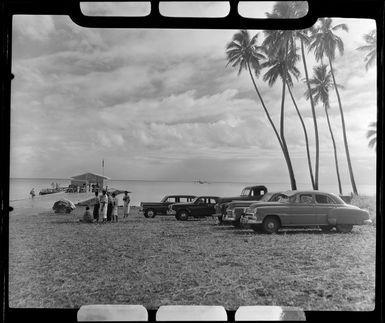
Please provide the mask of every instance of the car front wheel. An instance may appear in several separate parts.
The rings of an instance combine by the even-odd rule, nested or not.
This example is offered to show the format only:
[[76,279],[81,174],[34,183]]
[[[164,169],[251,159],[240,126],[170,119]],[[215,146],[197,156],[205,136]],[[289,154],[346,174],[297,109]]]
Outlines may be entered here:
[[264,232],[269,234],[276,233],[278,230],[280,226],[280,224],[279,219],[275,216],[269,216],[265,218],[262,225],[263,227]]
[[147,218],[154,218],[156,214],[155,210],[151,209],[149,209],[144,212],[144,216]]
[[352,231],[353,225],[349,224],[338,224],[340,225],[336,225],[337,232],[344,233],[348,233]]
[[180,219],[178,220],[184,221],[188,220],[188,216],[189,216],[188,212],[186,210],[182,210],[178,212],[177,217],[178,218]]

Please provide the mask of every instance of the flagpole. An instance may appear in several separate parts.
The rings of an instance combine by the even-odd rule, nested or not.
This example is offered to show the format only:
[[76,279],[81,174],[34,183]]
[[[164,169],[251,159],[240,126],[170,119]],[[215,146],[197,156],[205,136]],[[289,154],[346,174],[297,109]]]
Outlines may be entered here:
[[102,174],[104,177],[104,158],[102,161]]

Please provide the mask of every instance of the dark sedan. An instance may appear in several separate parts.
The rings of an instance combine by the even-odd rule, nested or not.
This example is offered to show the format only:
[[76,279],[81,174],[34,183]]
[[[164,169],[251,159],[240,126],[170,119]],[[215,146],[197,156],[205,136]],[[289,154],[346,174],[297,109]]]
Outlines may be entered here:
[[176,203],[189,202],[193,201],[194,200],[196,196],[192,195],[168,195],[163,198],[160,202],[141,202],[140,205],[140,211],[147,218],[153,218],[158,214],[167,214],[168,209],[169,205]]
[[169,206],[168,214],[172,214],[175,215],[176,219],[183,221],[188,220],[189,217],[199,218],[200,217],[211,216],[216,212],[214,207],[218,201],[219,197],[215,196],[200,196],[196,198],[190,203],[176,203]]

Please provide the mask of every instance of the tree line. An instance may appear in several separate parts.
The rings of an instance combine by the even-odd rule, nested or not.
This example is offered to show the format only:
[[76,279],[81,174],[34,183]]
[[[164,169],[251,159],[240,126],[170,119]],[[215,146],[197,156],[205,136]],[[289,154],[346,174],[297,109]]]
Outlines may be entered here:
[[[246,30],[242,30],[234,34],[231,42],[227,44],[226,49],[228,65],[238,69],[238,76],[244,69],[248,72],[264,112],[281,148],[288,170],[292,190],[297,190],[297,185],[289,151],[285,136],[285,100],[287,91],[293,104],[300,122],[305,141],[307,161],[310,180],[314,190],[319,190],[319,135],[316,111],[315,107],[318,103],[323,105],[333,147],[336,175],[340,194],[342,195],[342,188],[338,160],[338,153],[328,111],[331,107],[329,101],[330,91],[334,90],[337,98],[342,128],[343,140],[352,190],[354,194],[358,195],[350,154],[343,107],[339,91],[342,86],[337,84],[333,65],[337,52],[342,56],[344,52],[344,44],[342,40],[335,32],[340,31],[348,32],[348,26],[344,24],[334,25],[332,18],[321,18],[315,25],[310,28],[302,30],[263,30],[264,38],[258,33],[253,36]],[[297,65],[301,59],[305,75],[306,91],[304,95],[309,102],[312,114],[315,142],[315,157],[314,170],[310,152],[308,131],[292,91],[294,84],[294,79],[298,81],[300,73]],[[274,122],[259,90],[257,80],[265,68],[266,70],[262,78],[271,88],[278,80],[282,83],[279,128]],[[290,1],[292,2],[276,2],[271,13],[266,13],[267,18],[275,19],[284,18],[297,18],[305,16],[308,10],[307,2]],[[367,52],[365,59],[367,69],[374,65],[376,57],[376,30],[364,36],[366,44],[356,49]],[[312,52],[318,65],[313,68],[313,74],[312,79],[309,75],[305,52]],[[376,123],[371,123],[367,135],[371,148],[376,146]]]

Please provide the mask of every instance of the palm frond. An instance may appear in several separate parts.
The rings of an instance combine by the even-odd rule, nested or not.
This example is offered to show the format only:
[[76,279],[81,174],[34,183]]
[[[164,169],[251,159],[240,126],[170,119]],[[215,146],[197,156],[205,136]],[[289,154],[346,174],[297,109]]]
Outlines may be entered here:
[[334,40],[336,41],[335,45],[336,44],[341,56],[344,54],[344,44],[341,38],[338,37]]
[[366,134],[367,139],[369,140],[368,145],[371,148],[375,148],[376,150],[377,136],[377,122],[371,122],[369,125],[369,129]]
[[367,51],[372,50],[373,46],[371,45],[364,45],[362,46],[361,46],[357,48],[356,49],[360,51]]
[[349,32],[349,29],[347,25],[345,24],[338,24],[331,28],[331,30],[339,30],[339,29],[343,30],[347,32]]
[[368,143],[368,145],[370,148],[374,148],[376,151],[376,147],[377,141],[375,136],[374,138],[370,139]]

